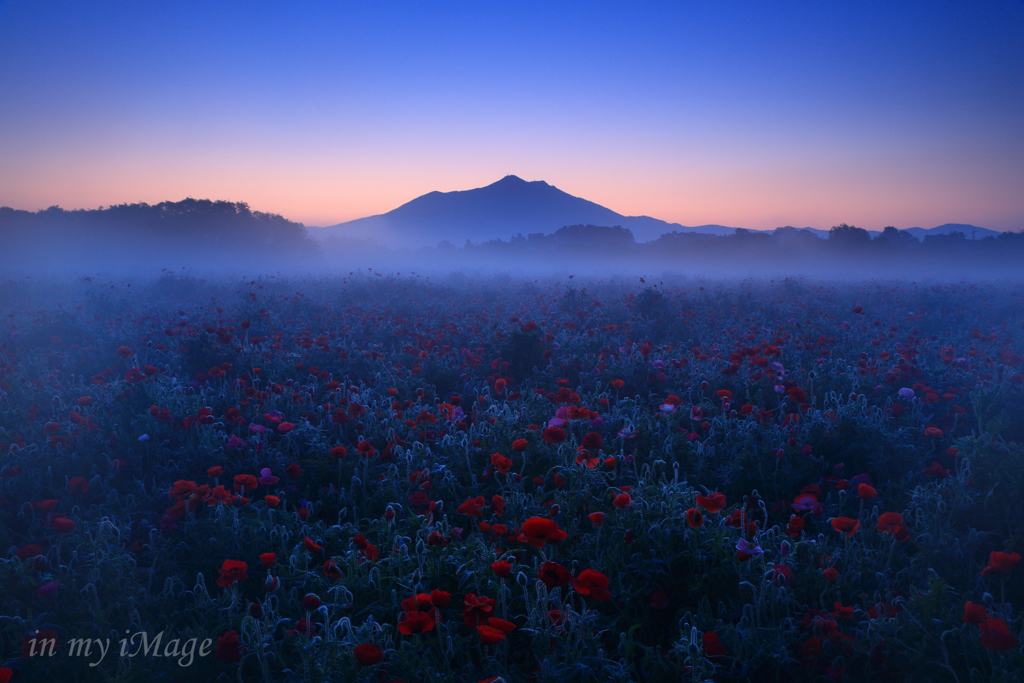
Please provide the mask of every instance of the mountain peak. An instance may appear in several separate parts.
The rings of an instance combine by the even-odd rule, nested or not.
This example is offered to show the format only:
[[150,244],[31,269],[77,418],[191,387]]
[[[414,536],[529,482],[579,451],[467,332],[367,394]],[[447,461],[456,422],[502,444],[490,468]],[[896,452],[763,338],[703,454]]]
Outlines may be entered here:
[[567,225],[619,226],[630,231],[640,240],[649,240],[680,226],[648,217],[626,217],[598,204],[573,196],[542,180],[527,181],[512,173],[489,185],[469,190],[446,192],[429,192],[386,213],[325,228],[321,236],[372,236],[382,243],[406,246],[432,246],[444,239],[457,244],[471,238],[474,242],[509,238],[517,234],[552,233]]
[[527,181],[513,174],[510,174],[486,187],[499,188],[525,188],[529,186],[535,187],[546,187],[549,185],[544,181]]

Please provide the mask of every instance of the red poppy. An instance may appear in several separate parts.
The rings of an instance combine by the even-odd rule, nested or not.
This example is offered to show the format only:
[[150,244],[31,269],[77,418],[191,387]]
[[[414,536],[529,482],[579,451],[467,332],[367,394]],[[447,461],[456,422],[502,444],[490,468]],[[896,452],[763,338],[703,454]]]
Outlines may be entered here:
[[822,642],[817,636],[811,636],[800,644],[800,649],[801,655],[804,660],[811,660],[817,657],[823,653],[824,649]]
[[1017,553],[1006,553],[999,551],[992,551],[987,566],[982,570],[981,575],[983,576],[991,572],[1007,573],[1012,571],[1015,566],[1019,563],[1021,556]]
[[893,512],[887,512],[880,515],[876,526],[877,530],[887,533],[893,533],[899,526],[903,524],[903,518],[899,513]]
[[76,526],[74,521],[63,517],[59,517],[51,520],[51,525],[54,530],[60,533],[68,533],[74,530]]
[[488,625],[482,625],[477,627],[478,634],[482,642],[487,645],[493,645],[505,640],[505,633],[500,630]]
[[506,620],[494,617],[490,617],[488,621],[487,625],[500,631],[506,634],[511,633],[516,627],[513,623]]
[[804,518],[796,515],[793,515],[786,527],[787,534],[794,538],[798,537],[805,526],[805,522]]
[[303,547],[309,551],[313,553],[320,553],[323,549],[322,545],[318,544],[306,535],[303,540]]
[[220,660],[231,663],[241,661],[241,645],[239,641],[239,634],[233,630],[225,633],[217,638],[215,657]]
[[170,498],[177,500],[190,498],[198,488],[197,484],[195,482],[184,480],[179,480],[174,482],[169,493]]
[[578,465],[583,465],[585,464],[588,469],[595,469],[601,459],[596,455],[592,455],[587,449],[580,447],[577,451],[575,458],[575,463]]
[[985,606],[972,603],[969,601],[965,603],[965,610],[962,619],[965,623],[979,625],[984,624],[987,616],[987,610]]
[[234,490],[239,493],[246,495],[258,488],[259,484],[255,476],[251,474],[240,474],[233,477]]
[[528,447],[528,443],[526,439],[519,438],[515,440],[512,445],[512,449],[516,451],[523,451]]
[[405,635],[409,635],[428,632],[432,630],[435,624],[433,618],[426,612],[415,611],[404,613],[404,618],[399,623],[398,628],[399,632]]
[[624,386],[624,381],[621,379],[616,379],[611,382],[612,387],[617,390],[621,390]]
[[434,590],[429,593],[433,605],[437,608],[444,608],[449,602],[451,597],[448,592],[439,590]]
[[565,587],[572,581],[572,577],[566,568],[556,562],[546,561],[539,566],[538,573],[538,579],[542,581],[549,589],[557,587]]
[[343,446],[338,446],[331,449],[330,455],[335,458],[340,458],[344,457],[347,453],[347,449]]
[[566,435],[565,431],[557,427],[548,427],[543,431],[542,436],[545,442],[552,444],[560,443],[566,440]]
[[726,498],[724,493],[718,492],[706,497],[699,494],[696,497],[696,503],[710,513],[715,513],[719,512],[726,507]]
[[603,440],[601,434],[594,432],[588,432],[583,438],[582,443],[582,447],[591,450],[597,450],[603,448]]
[[505,578],[510,575],[512,566],[507,561],[499,560],[490,565],[494,574],[500,578]]
[[943,437],[944,433],[942,429],[935,427],[927,427],[924,431],[924,435],[930,438],[935,439],[939,439]]
[[773,580],[777,583],[788,583],[791,581],[792,571],[788,566],[777,564],[772,564]]
[[609,579],[602,573],[592,569],[584,569],[580,575],[572,580],[575,590],[584,595],[589,595],[595,599],[601,601],[610,600],[612,596],[607,590],[609,583]]
[[42,554],[42,546],[35,544],[29,544],[18,549],[15,554],[20,560],[24,561],[31,558],[36,557]]
[[493,615],[495,600],[484,596],[479,596],[471,593],[464,596],[463,618],[465,623],[469,626],[475,628],[480,625],[485,624],[487,619]]
[[478,496],[474,498],[467,498],[455,511],[470,516],[482,516],[481,508],[486,505],[486,501],[483,496]]
[[1019,644],[1018,639],[1011,635],[1008,626],[1004,620],[996,617],[988,616],[984,623],[980,624],[980,628],[984,634],[979,639],[980,644],[987,649],[995,651],[1004,651],[1016,648]]
[[822,572],[823,577],[828,580],[833,581],[837,579],[839,575],[838,570],[834,567],[829,567]]
[[498,453],[494,453],[491,457],[491,462],[497,471],[503,474],[507,474],[512,466],[513,464],[511,460]]
[[119,346],[116,352],[117,356],[122,359],[126,359],[130,357],[132,353],[131,349],[126,346]]
[[274,508],[280,504],[281,500],[279,497],[272,495],[266,495],[264,499],[265,504],[270,508]]
[[246,562],[233,560],[225,560],[219,570],[220,575],[216,582],[218,586],[226,588],[231,586],[236,581],[243,581],[248,578],[247,573],[248,566]]
[[614,507],[620,509],[624,509],[630,507],[632,500],[628,493],[622,493],[615,497],[612,503]]
[[322,569],[324,576],[330,579],[340,579],[342,575],[340,569],[334,560],[329,560],[324,563]]
[[701,527],[704,523],[703,517],[699,510],[695,508],[691,508],[686,511],[685,516],[687,522],[690,528],[696,529]]
[[593,525],[593,526],[598,527],[602,526],[605,520],[606,516],[605,512],[593,512],[588,515],[589,518]]
[[373,445],[368,441],[360,441],[357,446],[357,450],[359,454],[367,458],[372,457],[377,453]]
[[401,607],[405,612],[424,611],[432,611],[435,607],[432,601],[431,596],[427,593],[420,593],[405,599],[401,603]]
[[937,461],[933,461],[929,467],[925,469],[922,473],[931,476],[941,479],[949,477],[949,471],[942,467]]
[[649,604],[653,609],[664,609],[668,607],[670,603],[669,598],[666,592],[659,589],[654,592],[650,597]]
[[290,422],[285,421],[280,423],[277,428],[280,433],[286,433],[291,431],[297,426]]
[[272,566],[276,563],[276,553],[260,553],[260,559],[261,563],[264,568],[268,568]]
[[875,489],[871,486],[864,483],[858,484],[857,494],[861,499],[866,500],[874,498],[878,495]]
[[797,512],[816,512],[822,508],[814,493],[807,492],[803,492],[796,497],[791,505],[792,509]]
[[559,528],[555,521],[547,518],[537,517],[532,517],[525,521],[521,528],[521,533],[530,544],[541,549],[547,543],[559,542],[567,538],[567,533]]
[[223,474],[223,467],[219,466],[214,466],[207,469],[207,475],[212,478],[217,478]]
[[860,525],[859,520],[845,517],[838,517],[831,520],[831,525],[835,530],[848,536],[852,536],[858,529]]
[[726,648],[720,642],[718,634],[714,632],[705,632],[702,637],[702,644],[703,650],[706,656],[713,661],[720,659],[726,654]]
[[357,662],[361,665],[366,666],[378,664],[383,660],[383,653],[380,647],[372,644],[360,644],[353,649],[353,654]]

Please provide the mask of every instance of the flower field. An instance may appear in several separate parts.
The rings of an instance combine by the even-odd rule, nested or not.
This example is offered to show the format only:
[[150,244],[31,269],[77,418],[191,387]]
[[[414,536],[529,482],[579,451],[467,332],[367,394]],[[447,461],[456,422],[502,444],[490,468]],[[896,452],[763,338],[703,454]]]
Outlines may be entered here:
[[[1024,287],[1014,284],[819,283],[804,281],[589,280],[437,279],[369,274],[333,279],[205,280],[171,275],[147,282],[90,278],[55,284],[7,283],[0,304],[0,681],[507,681],[1015,681],[1024,667],[1024,565]],[[83,637],[111,643],[106,656],[76,654],[69,643]],[[140,653],[126,633],[163,637]],[[188,640],[211,643],[185,659]]]

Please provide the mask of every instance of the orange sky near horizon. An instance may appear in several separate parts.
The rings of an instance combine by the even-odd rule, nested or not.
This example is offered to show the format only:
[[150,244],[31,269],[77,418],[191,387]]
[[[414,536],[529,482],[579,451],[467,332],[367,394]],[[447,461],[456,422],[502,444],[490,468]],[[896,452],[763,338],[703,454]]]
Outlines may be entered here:
[[874,230],[966,223],[997,230],[1024,228],[1024,5],[857,4],[832,6],[808,1],[780,7],[753,2],[706,5],[595,6],[590,3],[381,7],[329,2],[302,9],[274,3],[249,7],[191,2],[146,7],[136,3],[48,5],[19,0],[0,4],[0,207],[34,210],[56,205],[69,209],[192,198],[236,201],[313,226],[325,226],[389,211],[427,192],[466,190],[490,184],[509,174],[542,181],[625,215],[646,215],[686,226],[713,224],[764,230],[786,225],[825,229],[842,222]]

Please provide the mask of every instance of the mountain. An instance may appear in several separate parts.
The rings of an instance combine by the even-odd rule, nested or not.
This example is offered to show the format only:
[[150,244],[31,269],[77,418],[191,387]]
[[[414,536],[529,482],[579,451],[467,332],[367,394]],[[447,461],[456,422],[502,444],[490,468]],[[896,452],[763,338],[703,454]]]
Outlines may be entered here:
[[[712,224],[688,227],[646,216],[624,216],[598,204],[569,194],[543,181],[526,181],[514,175],[510,175],[488,186],[464,191],[430,192],[386,213],[350,221],[323,228],[308,227],[309,236],[321,240],[331,237],[375,241],[383,246],[431,247],[445,241],[460,246],[467,240],[478,243],[499,239],[507,240],[518,234],[552,234],[560,228],[573,225],[618,226],[631,231],[637,242],[648,242],[670,233],[691,233],[721,236],[735,234],[736,228]],[[947,224],[926,230],[918,227],[904,230],[919,240],[928,235],[938,235],[958,231],[977,239],[1000,234],[995,231],[964,224]],[[799,229],[827,239],[829,231],[806,227]],[[868,230],[870,236],[875,239],[882,231]]]
[[967,239],[983,239],[990,236],[994,237],[1000,235],[1000,232],[967,224],[959,224],[951,223],[942,225],[929,229],[925,229],[918,227],[906,229],[905,232],[912,234],[915,238],[920,240],[929,235],[942,235],[949,234],[953,232],[960,232],[964,234]]
[[517,234],[550,233],[569,225],[619,226],[631,231],[638,242],[650,241],[672,231],[705,233],[719,235],[733,234],[735,228],[716,225],[687,227],[646,216],[624,216],[593,202],[573,196],[543,181],[525,181],[513,174],[487,186],[464,191],[442,192],[434,191],[419,197],[387,213],[354,220],[324,228],[309,228],[309,234],[318,239],[332,237],[372,239],[386,246],[433,247],[444,240],[461,246],[467,239],[476,243],[496,239],[506,240]]

